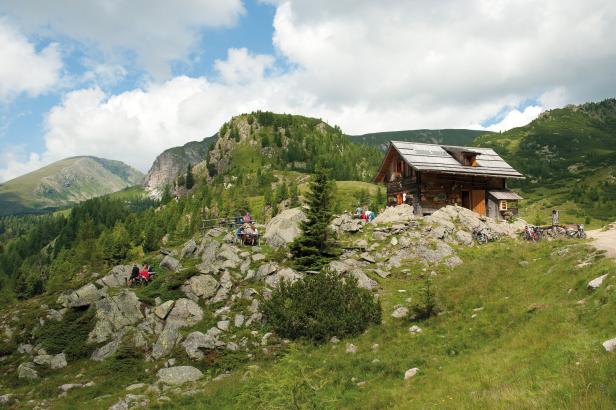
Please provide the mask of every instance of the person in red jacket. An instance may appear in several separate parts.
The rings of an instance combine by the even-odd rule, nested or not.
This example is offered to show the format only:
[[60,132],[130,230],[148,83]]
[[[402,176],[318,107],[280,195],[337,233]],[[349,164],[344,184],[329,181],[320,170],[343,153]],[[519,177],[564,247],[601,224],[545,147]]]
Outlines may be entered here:
[[149,265],[146,263],[145,262],[142,269],[139,273],[139,278],[145,282],[149,282],[150,278]]

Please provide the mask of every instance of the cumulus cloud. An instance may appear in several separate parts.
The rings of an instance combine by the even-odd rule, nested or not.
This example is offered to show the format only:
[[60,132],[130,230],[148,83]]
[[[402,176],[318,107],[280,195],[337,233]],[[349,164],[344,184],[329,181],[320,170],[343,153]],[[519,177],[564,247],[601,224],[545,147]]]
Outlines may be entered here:
[[53,43],[38,51],[33,44],[29,42],[27,38],[0,19],[0,101],[10,99],[21,93],[26,93],[32,96],[39,95],[54,86],[58,82],[62,63],[57,44]]
[[127,53],[134,53],[138,62],[156,76],[163,76],[169,73],[169,62],[184,58],[199,37],[201,29],[205,27],[224,27],[233,25],[245,11],[241,0],[178,0],[172,1],[156,0],[104,1],[75,1],[65,0],[53,1],[21,0],[0,4],[0,11],[9,14],[25,28],[40,33],[67,36],[87,45],[95,45],[110,57],[119,51],[124,59]]
[[[271,2],[277,7],[274,22],[275,56],[256,55],[245,49],[230,49],[226,59],[214,62],[215,74],[211,77],[178,77],[112,96],[97,87],[70,92],[49,114],[46,121],[46,149],[41,158],[46,161],[72,155],[90,154],[119,159],[146,171],[156,155],[166,148],[212,135],[232,115],[259,109],[310,115],[341,126],[346,133],[425,128],[477,128],[489,118],[501,118],[488,129],[503,130],[530,122],[543,110],[568,104],[613,97],[616,93],[616,79],[611,72],[616,63],[616,3],[594,0],[581,3],[573,0],[517,1],[470,0],[464,3],[452,0],[438,2],[346,0],[287,0]],[[524,109],[523,101],[537,101]],[[129,38],[133,31],[122,34]]]

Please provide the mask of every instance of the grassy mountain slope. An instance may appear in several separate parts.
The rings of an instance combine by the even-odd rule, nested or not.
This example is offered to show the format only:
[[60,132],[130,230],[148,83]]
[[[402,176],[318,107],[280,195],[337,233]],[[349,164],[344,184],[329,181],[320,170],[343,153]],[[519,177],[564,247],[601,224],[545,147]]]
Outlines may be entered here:
[[54,163],[30,173],[0,184],[0,216],[18,213],[27,213],[40,211],[49,208],[55,208],[72,204],[91,198],[115,192],[141,183],[143,176],[140,172],[119,161],[115,161],[87,156],[68,158]]
[[[471,409],[484,408],[539,409],[553,408],[608,409],[616,404],[616,389],[613,376],[616,369],[616,357],[604,351],[600,343],[616,334],[614,292],[604,287],[593,294],[586,289],[587,280],[615,268],[613,261],[596,258],[589,270],[572,268],[578,259],[589,258],[585,245],[557,242],[536,244],[504,242],[465,250],[460,254],[465,263],[451,272],[437,271],[432,283],[444,312],[440,316],[416,323],[388,316],[397,304],[405,305],[407,297],[416,298],[423,281],[420,273],[405,274],[400,271],[384,282],[382,296],[385,324],[369,329],[364,335],[341,343],[318,346],[292,343],[285,357],[276,362],[238,372],[221,383],[208,385],[199,395],[173,401],[176,408],[196,401],[213,408],[234,408],[245,407],[279,409],[290,408],[300,403],[299,408],[398,409]],[[421,369],[412,380],[403,381],[404,371],[415,366]],[[345,353],[347,341],[359,347],[356,354]],[[418,324],[423,331],[413,335],[408,329],[411,324]]]
[[616,99],[609,99],[598,103],[590,103],[578,106],[571,106],[546,112],[526,126],[513,129],[501,134],[485,134],[475,140],[475,145],[492,147],[504,156],[507,161],[526,175],[528,180],[512,184],[523,191],[523,196],[528,197],[530,205],[525,214],[530,216],[541,211],[545,215],[545,208],[556,207],[565,211],[564,216],[572,221],[583,222],[586,217],[603,221],[613,220],[616,216]]
[[361,135],[352,135],[348,137],[354,142],[373,146],[377,146],[383,151],[387,148],[389,141],[393,140],[443,144],[467,146],[472,145],[475,138],[482,134],[486,134],[486,131],[473,130],[467,129],[449,129],[431,130],[424,129],[420,130],[411,130],[369,133]]

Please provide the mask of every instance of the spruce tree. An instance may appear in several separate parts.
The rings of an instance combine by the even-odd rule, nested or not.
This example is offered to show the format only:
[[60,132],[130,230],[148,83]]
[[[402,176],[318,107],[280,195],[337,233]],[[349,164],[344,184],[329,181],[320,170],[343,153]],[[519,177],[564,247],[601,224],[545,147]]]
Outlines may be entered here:
[[333,215],[334,200],[333,193],[333,183],[324,170],[318,169],[310,182],[309,191],[306,195],[306,203],[308,207],[306,211],[306,219],[301,225],[303,233],[291,244],[290,249],[293,256],[295,267],[302,271],[318,271],[332,259],[337,256],[338,252],[335,243],[332,239],[329,226]]
[[192,188],[194,185],[194,176],[192,172],[192,168],[191,164],[188,164],[185,179],[185,185],[188,190],[192,189]]

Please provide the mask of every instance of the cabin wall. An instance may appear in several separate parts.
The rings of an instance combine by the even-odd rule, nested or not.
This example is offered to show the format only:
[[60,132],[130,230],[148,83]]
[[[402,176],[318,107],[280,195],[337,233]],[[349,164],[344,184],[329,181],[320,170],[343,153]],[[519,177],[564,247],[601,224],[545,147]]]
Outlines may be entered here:
[[[432,213],[438,209],[448,205],[456,205],[463,206],[463,191],[471,192],[474,191],[487,191],[493,189],[500,189],[505,188],[505,178],[471,176],[450,174],[422,173],[421,180],[421,199],[420,203],[424,214]],[[412,177],[400,178],[388,184],[387,188],[388,198],[391,203],[397,202],[397,196],[406,193],[406,203],[413,204],[413,200],[417,189],[416,182],[416,176],[414,173]],[[487,211],[491,214],[488,202],[486,204]],[[485,192],[486,203],[488,197],[487,192]]]

